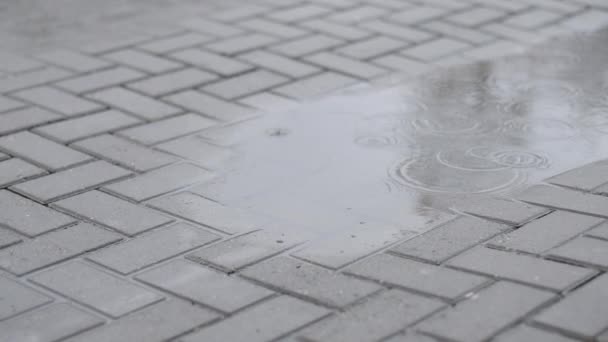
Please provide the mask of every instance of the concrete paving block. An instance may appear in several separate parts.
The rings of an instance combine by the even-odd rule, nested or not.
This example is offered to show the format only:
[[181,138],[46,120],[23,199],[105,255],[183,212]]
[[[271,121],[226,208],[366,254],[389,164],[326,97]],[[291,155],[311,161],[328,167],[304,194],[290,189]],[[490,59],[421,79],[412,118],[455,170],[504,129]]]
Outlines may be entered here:
[[40,168],[34,165],[17,158],[14,158],[0,162],[0,188],[6,187],[10,185],[46,174],[46,170]]
[[133,114],[143,119],[150,120],[155,120],[178,114],[183,111],[180,109],[163,102],[123,88],[115,87],[92,93],[87,96],[92,99]]
[[7,134],[12,133],[45,123],[58,120],[62,118],[62,116],[44,109],[36,107],[25,108],[7,112],[0,115],[0,134],[4,135]]
[[144,144],[149,145],[154,144],[172,139],[196,132],[215,125],[216,121],[191,113],[173,117],[122,130],[118,132],[119,135]]
[[217,79],[219,76],[204,71],[192,68],[188,68],[179,70],[127,84],[129,88],[143,93],[150,96],[160,96],[190,88],[196,87]]
[[75,77],[56,83],[56,86],[63,89],[77,94],[81,94],[106,88],[115,86],[124,83],[145,77],[144,73],[125,67],[116,67]]
[[520,200],[537,205],[564,210],[582,213],[584,214],[608,218],[608,198],[602,196],[587,194],[572,190],[549,186],[542,185],[538,185],[529,188],[518,196]]
[[483,218],[493,220],[515,226],[519,226],[533,219],[543,215],[549,213],[549,210],[545,208],[531,205],[525,203],[512,201],[503,198],[485,197],[478,200],[461,201],[454,206],[454,209]]
[[182,50],[169,55],[173,58],[188,64],[193,65],[223,76],[229,76],[242,73],[253,69],[253,66],[243,62],[235,58],[230,58],[204,50],[196,48],[192,48],[190,49]]
[[587,237],[579,237],[551,250],[547,254],[552,258],[573,262],[584,265],[587,265],[604,269],[608,269],[608,241]]
[[104,58],[111,61],[146,72],[153,73],[153,74],[166,72],[178,69],[183,66],[180,63],[143,52],[132,49],[126,49],[109,53],[101,56]]
[[48,296],[36,291],[29,287],[7,277],[3,275],[0,275],[0,291],[2,300],[0,302],[0,321],[11,317],[36,307],[43,305],[52,301],[52,298]]
[[70,94],[52,87],[43,86],[20,91],[11,95],[17,98],[68,116],[80,115],[97,111],[104,109],[102,105],[98,104]]

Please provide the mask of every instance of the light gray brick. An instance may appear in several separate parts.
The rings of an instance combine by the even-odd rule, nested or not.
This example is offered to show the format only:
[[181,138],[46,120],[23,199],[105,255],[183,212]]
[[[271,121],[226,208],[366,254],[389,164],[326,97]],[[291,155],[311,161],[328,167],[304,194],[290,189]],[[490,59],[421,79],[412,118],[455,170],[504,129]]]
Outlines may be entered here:
[[369,298],[346,311],[325,319],[295,334],[314,341],[350,341],[355,342],[376,341],[404,328],[409,325],[443,307],[443,303],[439,301],[396,290],[391,290]]
[[303,4],[292,8],[288,8],[283,10],[276,11],[269,15],[268,17],[278,21],[285,22],[294,22],[299,21],[313,17],[316,17],[331,12],[331,9],[313,4]]
[[229,76],[241,73],[253,69],[253,67],[236,59],[223,56],[199,49],[194,48],[190,49],[184,50],[169,55],[173,58],[184,62],[219,74],[225,76]]
[[108,163],[104,161],[97,161],[42,177],[12,186],[11,189],[23,194],[40,202],[46,203],[54,201],[63,197],[85,191],[94,188],[103,184],[123,178],[131,174],[131,172],[117,166]]
[[76,220],[69,216],[63,214],[5,190],[0,190],[0,225],[10,228],[22,234],[29,236],[34,236],[76,223]]
[[281,56],[276,54],[264,51],[256,51],[246,54],[240,55],[239,58],[248,62],[269,70],[275,71],[282,74],[296,78],[304,77],[316,73],[320,71],[320,69],[309,64],[303,63],[299,61]]
[[7,277],[0,274],[0,291],[2,300],[0,302],[0,321],[30,309],[43,305],[52,301],[51,298],[38,292]]
[[324,52],[306,57],[305,60],[319,65],[332,70],[342,72],[357,77],[365,79],[370,79],[389,72],[386,70],[368,63],[349,58],[344,57],[331,53]]
[[557,13],[541,9],[537,9],[533,10],[530,10],[509,18],[508,20],[504,21],[505,24],[521,28],[528,29],[534,29],[545,25],[560,18],[562,16]]
[[347,268],[345,272],[349,274],[353,274],[360,277],[377,281],[387,285],[399,287],[452,300],[456,299],[488,282],[488,278],[446,268],[428,264],[405,259],[387,254],[380,254],[366,259],[361,262]]
[[241,271],[241,275],[249,279],[253,279],[273,288],[329,306],[337,308],[342,308],[380,289],[378,285],[353,278],[328,270],[322,267],[309,264],[290,258],[281,256],[253,265]]
[[292,98],[303,100],[317,96],[327,94],[327,93],[359,82],[359,80],[333,72],[324,72],[324,73],[307,78],[276,88],[274,91]]
[[388,11],[385,9],[374,6],[362,5],[351,9],[340,11],[335,14],[328,17],[330,19],[338,22],[352,24],[376,18],[385,15]]
[[538,185],[529,188],[519,195],[517,199],[533,204],[553,208],[584,213],[590,215],[608,218],[608,198],[604,197],[561,188],[543,185]]
[[524,325],[521,325],[508,330],[494,338],[493,341],[500,342],[519,342],[523,341],[546,342],[575,342],[576,340],[565,337],[556,333],[543,330],[537,328]]
[[252,231],[259,227],[259,223],[255,222],[252,216],[243,210],[235,208],[231,208],[192,193],[185,192],[157,199],[150,201],[149,204],[153,207],[173,215],[222,232],[228,234],[238,234]]
[[25,241],[21,243],[0,250],[0,267],[16,275],[22,275],[30,272],[50,265],[76,256],[112,243],[122,239],[119,235],[85,223],[80,224],[45,234],[35,239]]
[[479,44],[491,41],[495,39],[495,37],[484,33],[480,30],[476,28],[474,29],[467,28],[456,25],[451,24],[445,21],[437,20],[422,25],[422,27],[432,32],[436,32],[441,34],[447,36],[463,40],[475,44]]
[[433,34],[414,28],[406,26],[401,25],[393,24],[384,20],[376,20],[367,22],[361,24],[360,26],[378,33],[382,35],[391,36],[409,42],[419,42],[427,40],[433,37]]
[[297,57],[323,50],[329,49],[344,43],[342,40],[319,34],[312,35],[283,43],[274,45],[268,48],[268,49],[286,56],[293,57]]
[[409,75],[415,76],[426,72],[432,69],[432,66],[418,61],[394,54],[389,55],[385,56],[374,59],[370,61],[385,68],[399,71],[404,72]]
[[547,179],[548,183],[580,190],[590,191],[608,182],[608,178],[607,174],[608,170],[608,161],[604,160],[592,163],[591,163],[565,172]]
[[191,250],[219,239],[219,236],[187,224],[181,223],[169,227],[147,233],[116,245],[111,246],[93,254],[89,255],[88,259],[107,267],[121,274],[128,274],[162,261],[184,252]]
[[195,114],[190,113],[181,115],[126,129],[118,132],[119,135],[144,144],[149,145],[172,139],[202,130],[217,124],[212,120]]
[[274,22],[269,20],[262,19],[256,18],[258,19],[250,19],[242,22],[238,25],[245,28],[249,30],[258,32],[287,39],[299,37],[307,34],[308,31],[300,29],[292,25],[286,25]]
[[3,228],[0,227],[0,249],[3,248],[16,244],[22,241],[23,240],[20,235],[17,234],[10,230]]
[[183,66],[180,63],[159,57],[140,51],[130,49],[126,49],[103,55],[102,57],[107,59],[145,72],[154,73],[160,73],[178,69]]
[[448,38],[439,38],[423,44],[404,50],[402,54],[424,61],[432,61],[455,53],[461,51],[470,46],[466,43]]
[[446,19],[452,22],[465,26],[476,26],[493,20],[497,20],[506,14],[502,11],[486,7],[478,7],[447,17]]
[[29,132],[25,131],[0,138],[0,149],[4,150],[11,154],[18,156],[32,163],[50,170],[56,170],[83,163],[92,159],[90,156]]
[[15,74],[42,68],[43,64],[33,59],[24,57],[23,55],[2,51],[4,52],[0,52],[0,70],[5,71],[10,74],[11,73]]
[[502,248],[536,254],[543,254],[548,250],[588,230],[602,222],[602,219],[594,217],[561,211],[557,211],[529,223],[516,230],[500,236],[490,241],[489,244]]
[[601,268],[604,269],[608,269],[608,241],[587,237],[579,237],[549,251],[548,254],[551,258],[568,261]]
[[14,158],[0,162],[0,188],[6,187],[19,182],[32,178],[46,174],[46,171],[36,166],[17,158]]
[[389,17],[389,19],[402,24],[410,25],[437,18],[444,15],[448,10],[436,7],[422,6],[416,6],[416,7],[404,10],[393,15]]
[[61,49],[63,50],[55,50],[43,53],[36,56],[39,59],[52,64],[74,71],[81,72],[88,72],[104,68],[111,66],[111,64],[98,58],[86,55],[76,51]]
[[230,7],[224,10],[220,10],[219,12],[215,12],[210,15],[213,19],[225,22],[232,22],[256,16],[265,13],[269,12],[271,9],[267,7],[258,5],[250,4],[243,4],[239,6]]
[[221,37],[223,38],[238,35],[244,32],[243,30],[237,28],[233,25],[225,24],[201,18],[195,18],[181,23],[181,26],[188,28],[192,30],[208,34],[212,36]]
[[0,116],[0,135],[8,134],[11,133],[49,122],[63,118],[59,115],[37,107],[30,107],[5,113]]
[[168,53],[177,50],[187,48],[205,43],[214,39],[210,36],[197,33],[192,33],[188,32],[177,35],[159,39],[139,45],[138,48],[153,53]]
[[238,278],[226,275],[197,264],[181,259],[177,259],[139,275],[137,279],[153,286],[181,297],[216,309],[226,313],[230,313],[252,304],[270,296],[273,292]]
[[230,102],[193,90],[189,90],[168,96],[165,99],[170,102],[187,109],[221,121],[235,121],[249,117],[253,114],[253,110],[237,104]]
[[70,116],[84,114],[104,109],[102,105],[80,98],[60,90],[54,88],[43,86],[20,91],[21,92],[13,93],[12,95],[22,100],[30,102],[57,112],[63,114]]
[[260,342],[273,340],[314,321],[328,314],[327,310],[291,297],[280,296],[254,306],[220,322],[188,335],[180,339],[184,342],[207,341]]
[[100,112],[47,125],[36,128],[34,132],[61,142],[67,143],[103,133],[109,132],[134,125],[142,121],[115,110],[108,110]]
[[30,341],[45,342],[54,342],[73,335],[93,327],[103,324],[103,320],[90,314],[65,303],[60,303],[47,306],[13,318],[5,321],[0,322],[0,329],[3,333],[0,336],[0,342]]
[[269,92],[263,92],[258,94],[253,95],[240,99],[239,98],[239,102],[249,106],[260,110],[269,112],[274,111],[280,111],[289,109],[294,107],[298,105],[298,102],[291,100],[279,95]]
[[478,47],[468,50],[463,53],[464,56],[478,60],[484,60],[506,56],[521,53],[525,49],[520,44],[506,40],[497,40],[497,41]]
[[[446,309],[427,319],[417,326],[418,329],[433,336],[449,339],[455,341],[481,341],[485,340],[516,321],[528,313],[551,300],[553,295],[548,292],[517,284],[505,282],[499,282],[479,292],[473,298],[458,303],[455,307]],[[505,297],[510,299],[505,301]]]
[[217,315],[209,310],[180,301],[176,300],[167,300],[135,312],[111,323],[72,338],[66,341],[73,342],[105,342],[109,341],[120,342],[142,341],[151,342],[160,342],[170,340],[174,337],[184,332],[211,321],[217,318]]
[[500,37],[526,44],[533,44],[541,42],[549,37],[550,35],[539,30],[528,31],[526,30],[514,28],[503,24],[495,24],[494,23],[485,25],[480,29],[482,30]]
[[99,191],[91,191],[86,193],[68,198],[54,203],[54,206],[96,223],[113,229],[130,236],[138,234],[144,231],[158,227],[173,221],[174,220],[147,208],[122,200]]
[[382,55],[401,48],[409,44],[398,40],[382,36],[379,36],[350,44],[336,50],[336,52],[349,56],[356,59],[367,59]]
[[315,20],[304,21],[299,25],[309,29],[332,36],[348,40],[356,40],[361,39],[367,37],[371,35],[368,31],[361,29],[355,27],[351,25],[345,25],[334,22],[324,19],[313,19]]
[[437,340],[428,336],[423,335],[413,332],[411,332],[404,335],[400,334],[401,335],[396,335],[388,339],[382,341],[385,342],[437,342]]
[[173,140],[162,144],[156,145],[156,148],[173,154],[186,159],[193,161],[207,169],[212,170],[220,169],[233,155],[233,151],[227,147],[223,147],[211,144],[200,136],[196,135],[192,135]]
[[118,67],[92,73],[69,79],[56,83],[58,87],[72,92],[78,94],[80,94],[114,86],[141,78],[145,76],[145,74],[135,70],[123,67]]
[[277,86],[289,80],[287,78],[271,72],[263,70],[259,70],[230,78],[221,80],[215,83],[210,84],[201,88],[202,91],[221,97],[228,100],[232,100],[236,98],[255,93]]
[[2,78],[0,78],[0,93],[5,93],[51,82],[69,77],[71,73],[62,69],[51,67],[39,69],[28,72]]
[[561,25],[569,29],[577,31],[592,32],[597,30],[605,26],[608,21],[608,12],[596,9],[589,9],[582,12],[561,22]]
[[145,171],[167,165],[178,161],[179,159],[168,154],[138,145],[122,138],[111,135],[102,135],[77,142],[72,145],[92,155],[106,159],[112,162],[133,170],[140,171]]
[[391,252],[401,255],[424,260],[436,263],[440,263],[457,254],[495,235],[508,228],[507,226],[496,223],[468,217],[462,216],[445,223],[415,238],[409,240],[391,249]]
[[0,95],[0,113],[6,112],[6,111],[18,109],[26,106],[26,104],[16,100],[3,96]]
[[181,113],[180,109],[168,104],[123,88],[115,87],[90,94],[89,97],[93,99],[133,114],[144,119],[155,120]]
[[485,197],[473,200],[466,200],[460,201],[453,207],[457,210],[471,215],[508,224],[514,226],[519,226],[549,212],[546,208],[538,207],[519,202],[511,201],[505,198],[491,197],[483,196]]
[[240,53],[258,48],[261,48],[277,41],[277,38],[268,35],[253,33],[230,38],[212,43],[206,45],[206,48],[219,53],[230,55]]
[[586,235],[606,240],[608,240],[608,223],[604,223],[593,229],[589,230]]
[[560,301],[543,311],[534,318],[535,322],[588,339],[591,339],[601,333],[604,329],[608,327],[608,275],[604,274],[571,293]]
[[129,84],[128,87],[151,96],[158,96],[202,85],[219,78],[215,75],[207,72],[192,68],[188,68],[149,78]]

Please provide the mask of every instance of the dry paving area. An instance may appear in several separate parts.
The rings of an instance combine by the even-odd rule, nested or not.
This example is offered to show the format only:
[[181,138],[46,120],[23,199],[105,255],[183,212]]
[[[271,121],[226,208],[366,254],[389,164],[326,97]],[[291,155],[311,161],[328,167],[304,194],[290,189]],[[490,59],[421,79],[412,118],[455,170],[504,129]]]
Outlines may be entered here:
[[144,37],[122,37],[72,46],[45,47],[29,53],[10,51],[0,53],[0,341],[180,341],[384,341],[388,342],[477,341],[608,341],[608,161],[599,161],[566,171],[507,199],[489,198],[479,203],[455,204],[458,213],[426,228],[424,232],[364,232],[360,229],[317,244],[287,233],[252,212],[210,199],[201,189],[219,173],[231,147],[211,144],[202,134],[219,126],[295,105],[356,84],[389,82],[440,68],[513,54],[556,35],[597,30],[608,24],[608,3],[603,0],[267,0],[215,4],[199,15],[183,18]]

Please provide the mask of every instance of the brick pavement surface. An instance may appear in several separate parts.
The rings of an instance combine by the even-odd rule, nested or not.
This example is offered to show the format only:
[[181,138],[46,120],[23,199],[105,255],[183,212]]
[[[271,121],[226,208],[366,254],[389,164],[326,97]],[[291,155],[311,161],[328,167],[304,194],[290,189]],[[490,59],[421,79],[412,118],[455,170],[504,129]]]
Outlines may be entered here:
[[[459,216],[417,236],[388,227],[374,236],[362,230],[359,241],[342,235],[304,246],[305,238],[263,229],[260,219],[241,209],[227,207],[186,189],[207,181],[233,151],[207,142],[199,133],[223,122],[245,119],[260,109],[283,107],[357,83],[373,81],[398,73],[413,75],[441,66],[510,54],[557,33],[594,30],[608,24],[608,3],[601,0],[260,0],[253,3],[236,2],[177,23],[171,31],[143,39],[124,38],[80,48],[55,47],[31,56],[0,54],[0,341],[409,341],[608,341],[608,199],[606,193],[608,161],[593,163],[547,179],[546,184],[532,187],[513,200],[495,199],[458,205]],[[342,252],[332,254],[331,246],[339,246]]]

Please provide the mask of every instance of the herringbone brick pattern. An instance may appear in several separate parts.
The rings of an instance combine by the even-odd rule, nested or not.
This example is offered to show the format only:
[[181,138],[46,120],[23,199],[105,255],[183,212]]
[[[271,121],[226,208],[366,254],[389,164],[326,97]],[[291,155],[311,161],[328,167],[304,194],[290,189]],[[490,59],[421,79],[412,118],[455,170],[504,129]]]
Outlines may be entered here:
[[385,242],[396,233],[388,230],[378,236],[367,236],[365,255],[347,253],[335,258],[318,257],[349,238],[339,236],[325,244],[293,251],[305,241],[271,230],[259,230],[261,222],[253,213],[231,208],[197,195],[196,186],[210,179],[231,152],[229,148],[213,145],[195,134],[221,123],[249,118],[259,110],[281,108],[358,83],[381,80],[398,74],[414,75],[439,67],[520,52],[524,47],[563,32],[594,30],[608,23],[608,4],[600,0],[432,0],[266,0],[235,5],[183,21],[170,35],[81,49],[59,49],[29,56],[2,55],[0,67],[0,269],[0,341],[442,341],[481,341],[496,337],[497,341],[566,341],[608,339],[608,228],[608,202],[601,187],[607,182],[606,163],[595,163],[548,180],[555,185],[529,188],[517,202],[499,200],[459,207],[463,214],[418,236],[402,235],[388,247]]

